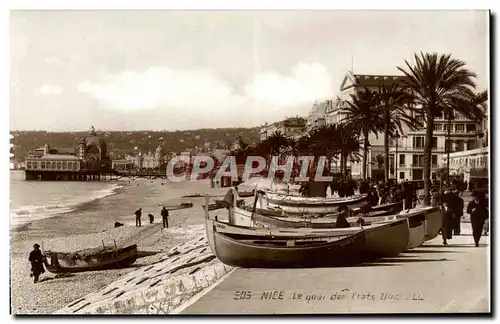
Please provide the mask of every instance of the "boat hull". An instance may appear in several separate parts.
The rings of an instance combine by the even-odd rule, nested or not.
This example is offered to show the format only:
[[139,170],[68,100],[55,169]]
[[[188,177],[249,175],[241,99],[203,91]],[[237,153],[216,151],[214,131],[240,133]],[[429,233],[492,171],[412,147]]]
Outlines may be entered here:
[[359,254],[365,246],[365,234],[361,232],[344,237],[335,239],[331,241],[319,239],[313,243],[306,240],[295,240],[294,244],[303,243],[305,246],[286,246],[291,241],[271,239],[267,240],[237,239],[215,231],[213,233],[213,251],[219,260],[225,264],[232,266],[265,268],[272,267],[289,268],[302,267],[335,266],[347,265],[357,261]]
[[407,214],[401,214],[397,215],[397,219],[407,219],[409,226],[409,238],[406,250],[414,248],[422,245],[425,241],[425,213],[421,211],[411,213]]
[[361,207],[366,200],[367,196],[365,195],[360,195],[349,198],[311,198],[301,197],[282,195],[274,193],[266,193],[265,200],[270,207],[278,208],[286,213],[322,214],[338,212],[339,206],[349,206],[351,209]]
[[[46,257],[50,258],[51,262],[46,261],[44,265],[49,272],[54,273],[72,273],[116,269],[129,267],[131,265],[137,260],[138,256],[137,245],[132,245],[115,251],[98,253],[81,258],[77,257],[77,254],[54,252],[49,251],[45,253]],[[69,257],[74,258],[74,260],[68,260]]]
[[365,228],[365,237],[366,243],[365,252],[368,256],[377,257],[391,257],[396,256],[402,252],[407,248],[410,238],[410,228],[406,219],[403,219],[395,221],[379,226],[369,227]]
[[439,230],[441,229],[442,225],[442,215],[441,210],[437,207],[432,207],[425,211],[426,224],[425,237],[425,241],[428,241],[433,239],[438,236]]

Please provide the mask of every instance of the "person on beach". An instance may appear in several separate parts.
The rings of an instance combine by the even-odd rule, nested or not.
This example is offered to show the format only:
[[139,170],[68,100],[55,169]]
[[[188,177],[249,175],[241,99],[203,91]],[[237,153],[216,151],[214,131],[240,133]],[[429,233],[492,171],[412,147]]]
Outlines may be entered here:
[[168,221],[169,213],[167,209],[166,209],[164,205],[161,211],[161,213],[163,224],[163,228],[168,228]]
[[467,213],[470,214],[470,219],[472,227],[473,233],[474,242],[476,247],[479,247],[479,242],[481,237],[485,222],[488,217],[489,210],[487,205],[486,200],[482,194],[476,191],[474,194],[474,200],[470,202],[467,207]]
[[29,257],[29,260],[31,264],[31,274],[34,278],[34,283],[38,283],[40,275],[44,273],[45,271],[43,263],[43,259],[44,257],[40,249],[39,250],[40,246],[39,244],[34,244],[34,248],[32,252],[31,250]]
[[140,209],[136,210],[135,214],[136,218],[136,227],[141,227],[141,220],[142,212],[142,208],[138,208]]
[[148,214],[149,220],[151,225],[154,221],[154,215],[150,214]]

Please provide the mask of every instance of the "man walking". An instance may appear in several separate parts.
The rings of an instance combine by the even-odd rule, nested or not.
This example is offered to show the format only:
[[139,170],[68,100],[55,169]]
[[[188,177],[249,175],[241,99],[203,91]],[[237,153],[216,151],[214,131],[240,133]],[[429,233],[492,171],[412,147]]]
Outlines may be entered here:
[[135,214],[136,218],[136,227],[141,227],[141,220],[142,212],[142,208],[138,208],[140,209],[136,210]]
[[470,217],[475,245],[477,248],[479,245],[480,237],[481,237],[485,222],[488,217],[489,209],[488,211],[488,206],[484,197],[484,195],[476,191],[474,194],[474,200],[469,203],[467,207],[467,213],[470,214]]
[[454,224],[453,229],[454,235],[460,235],[461,231],[461,219],[463,215],[464,207],[464,200],[460,197],[458,192],[455,192],[454,195],[453,209],[454,217]]
[[163,228],[168,228],[168,221],[169,213],[167,209],[166,209],[164,205],[161,211],[161,214],[163,222]]

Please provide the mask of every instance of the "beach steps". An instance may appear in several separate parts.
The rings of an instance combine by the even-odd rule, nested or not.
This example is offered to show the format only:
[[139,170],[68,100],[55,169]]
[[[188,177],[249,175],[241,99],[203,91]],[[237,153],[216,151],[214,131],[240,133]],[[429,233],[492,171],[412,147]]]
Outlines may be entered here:
[[204,235],[200,235],[194,239],[179,245],[162,254],[159,261],[154,264],[142,267],[125,275],[105,288],[74,301],[56,312],[56,314],[166,314],[170,313],[197,294],[211,286],[230,271],[232,267],[227,266],[218,261],[211,251]]

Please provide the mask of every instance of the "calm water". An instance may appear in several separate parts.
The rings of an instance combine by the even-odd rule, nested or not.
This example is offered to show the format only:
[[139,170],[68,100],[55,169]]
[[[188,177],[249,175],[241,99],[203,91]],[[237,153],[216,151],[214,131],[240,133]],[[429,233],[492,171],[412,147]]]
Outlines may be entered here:
[[103,182],[72,182],[24,181],[24,171],[11,171],[10,202],[10,216],[11,226],[17,226],[22,225],[34,220],[47,218],[61,213],[68,212],[83,204],[114,194],[115,192],[124,185],[116,182],[107,183]]

